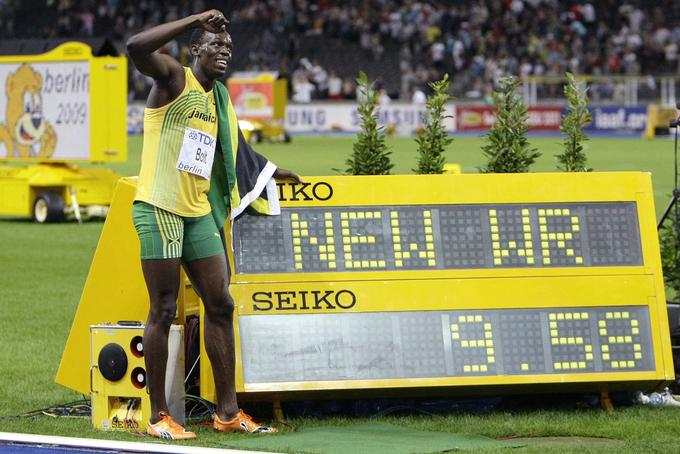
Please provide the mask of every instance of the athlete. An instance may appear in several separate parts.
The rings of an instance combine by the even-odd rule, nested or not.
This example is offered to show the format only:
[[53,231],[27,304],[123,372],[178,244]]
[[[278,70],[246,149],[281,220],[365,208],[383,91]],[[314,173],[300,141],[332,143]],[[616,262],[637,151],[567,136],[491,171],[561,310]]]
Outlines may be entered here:
[[[166,439],[189,439],[197,436],[173,420],[169,414],[165,393],[165,382],[169,329],[175,317],[181,265],[185,270],[205,306],[204,327],[205,347],[213,369],[217,400],[213,426],[217,431],[273,432],[277,429],[258,424],[238,407],[235,390],[235,360],[233,322],[234,304],[228,290],[230,275],[220,228],[212,217],[208,196],[212,162],[225,148],[219,143],[214,88],[217,80],[224,77],[232,56],[232,39],[225,29],[229,22],[219,10],[211,10],[148,29],[133,36],[127,41],[127,50],[136,68],[154,80],[144,114],[144,136],[142,162],[132,217],[141,243],[142,268],[150,299],[150,308],[144,332],[143,344],[151,411],[147,434]],[[192,65],[183,68],[174,58],[155,52],[164,44],[190,29],[194,29],[191,40]],[[296,174],[269,164],[270,177],[300,181]],[[267,162],[265,158],[251,151],[256,161]]]

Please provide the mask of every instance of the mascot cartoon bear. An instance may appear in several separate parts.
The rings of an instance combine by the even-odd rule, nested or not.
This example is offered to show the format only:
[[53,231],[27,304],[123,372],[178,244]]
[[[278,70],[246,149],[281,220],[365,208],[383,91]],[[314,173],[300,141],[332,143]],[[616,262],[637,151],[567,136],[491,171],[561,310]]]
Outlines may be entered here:
[[10,73],[6,80],[6,109],[5,124],[0,123],[0,157],[2,157],[3,143],[5,147],[5,158],[50,158],[56,149],[57,137],[55,130],[44,117],[41,92],[43,83],[42,76],[27,64],[23,63],[14,74]]

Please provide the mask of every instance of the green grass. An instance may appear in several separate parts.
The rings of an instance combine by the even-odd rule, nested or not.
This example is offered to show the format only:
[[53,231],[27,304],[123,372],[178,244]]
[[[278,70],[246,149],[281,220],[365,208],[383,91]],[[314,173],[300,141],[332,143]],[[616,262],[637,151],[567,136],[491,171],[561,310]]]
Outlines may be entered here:
[[[94,431],[87,418],[5,418],[32,410],[82,398],[78,393],[54,384],[54,378],[103,223],[95,221],[78,225],[73,223],[39,226],[20,220],[0,220],[0,346],[0,431],[64,435],[138,441],[134,435]],[[625,447],[597,452],[678,452],[680,440],[680,410],[670,408],[626,407],[610,413],[599,410],[528,410],[517,412],[496,411],[483,415],[459,413],[443,416],[383,417],[383,421],[428,430],[473,433],[494,437],[515,436],[592,436],[617,438],[625,441]],[[657,213],[664,208],[673,185],[673,144],[671,140],[598,139],[588,142],[590,166],[598,170],[636,170],[653,172]],[[352,146],[353,138],[295,137],[292,145],[262,144],[256,148],[277,164],[305,175],[333,175],[333,168],[343,168]],[[460,162],[465,172],[473,172],[485,162],[479,150],[480,140],[474,137],[457,137],[447,158],[448,162]],[[410,173],[416,162],[415,147],[412,139],[390,138],[395,166],[394,173]],[[560,146],[558,138],[533,138],[532,143],[544,153],[533,171],[552,171],[555,167],[555,156]],[[139,170],[141,137],[131,137],[129,162],[110,166],[123,175],[135,175]],[[219,442],[234,435],[221,435],[199,426],[199,440],[187,444],[219,447]],[[341,418],[292,420],[294,424],[304,427],[346,424],[348,420]],[[545,452],[534,447],[520,452]],[[565,449],[550,452],[583,452]]]

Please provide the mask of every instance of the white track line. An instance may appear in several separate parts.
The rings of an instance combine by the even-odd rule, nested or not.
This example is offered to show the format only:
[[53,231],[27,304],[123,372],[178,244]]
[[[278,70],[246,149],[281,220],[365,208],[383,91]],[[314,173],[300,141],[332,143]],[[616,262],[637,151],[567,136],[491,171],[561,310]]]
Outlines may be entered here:
[[143,452],[175,454],[269,454],[272,452],[252,451],[245,451],[241,450],[184,446],[176,444],[178,442],[160,443],[146,443],[67,437],[0,432],[0,442],[11,442],[38,445],[52,445],[68,447],[90,448],[104,450],[118,450],[132,452]]

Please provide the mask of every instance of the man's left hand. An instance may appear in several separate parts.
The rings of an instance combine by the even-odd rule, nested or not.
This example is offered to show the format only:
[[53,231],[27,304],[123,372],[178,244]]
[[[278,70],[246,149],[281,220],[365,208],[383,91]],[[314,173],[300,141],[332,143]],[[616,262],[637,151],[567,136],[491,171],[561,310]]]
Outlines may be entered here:
[[275,179],[286,180],[292,180],[301,185],[303,182],[299,176],[293,172],[282,168],[277,168],[273,175]]

